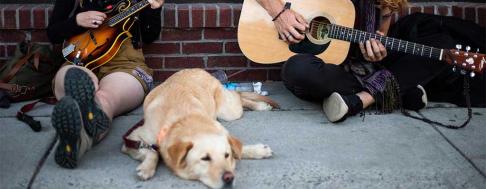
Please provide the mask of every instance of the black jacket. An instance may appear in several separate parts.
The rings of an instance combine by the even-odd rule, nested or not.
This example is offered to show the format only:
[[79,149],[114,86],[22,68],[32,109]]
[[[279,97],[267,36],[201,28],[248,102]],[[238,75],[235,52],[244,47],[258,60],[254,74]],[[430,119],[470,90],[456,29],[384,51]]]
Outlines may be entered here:
[[[74,5],[76,0],[56,0],[52,15],[50,18],[47,30],[47,34],[50,41],[55,44],[61,43],[65,40],[75,35],[86,31],[86,29],[77,25],[75,17],[77,13],[92,10],[100,11],[103,12],[103,8],[115,3],[120,0],[80,0],[80,5],[78,5],[76,10],[72,17],[68,17],[74,7]],[[132,41],[135,47],[139,47],[139,42],[150,43],[157,39],[159,36],[161,28],[161,9],[152,9],[148,7],[139,12],[138,18],[139,19],[132,28],[131,32],[133,35]]]

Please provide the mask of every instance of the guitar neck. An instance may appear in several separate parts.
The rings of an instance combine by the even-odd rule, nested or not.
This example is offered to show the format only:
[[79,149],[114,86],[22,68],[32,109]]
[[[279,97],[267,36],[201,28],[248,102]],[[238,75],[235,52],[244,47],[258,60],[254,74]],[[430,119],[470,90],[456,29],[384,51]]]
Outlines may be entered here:
[[149,5],[149,3],[147,0],[143,0],[131,6],[122,12],[117,14],[116,15],[111,17],[108,21],[108,25],[112,27],[123,20],[124,20],[132,15],[137,12]]
[[394,38],[384,36],[372,33],[362,31],[338,25],[330,24],[328,32],[328,37],[332,38],[356,43],[363,42],[370,39],[375,39],[381,42],[385,47],[385,48],[390,50],[421,56],[439,60],[443,60],[443,49],[436,48],[420,44]]

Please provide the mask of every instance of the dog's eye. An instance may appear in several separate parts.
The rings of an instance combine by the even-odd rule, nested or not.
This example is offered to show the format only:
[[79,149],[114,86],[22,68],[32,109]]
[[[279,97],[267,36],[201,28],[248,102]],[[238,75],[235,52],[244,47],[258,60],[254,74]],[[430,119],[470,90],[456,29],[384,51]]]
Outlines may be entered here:
[[225,153],[225,158],[228,158],[229,157],[229,153]]
[[211,161],[211,159],[209,155],[207,155],[202,158],[201,159],[201,160],[206,161]]

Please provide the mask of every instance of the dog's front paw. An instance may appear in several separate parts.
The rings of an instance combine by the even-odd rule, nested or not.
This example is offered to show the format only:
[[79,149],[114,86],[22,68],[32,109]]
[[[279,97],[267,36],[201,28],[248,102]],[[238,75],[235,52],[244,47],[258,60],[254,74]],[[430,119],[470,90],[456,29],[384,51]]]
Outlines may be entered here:
[[154,176],[155,172],[155,168],[153,168],[147,167],[142,164],[138,166],[136,170],[137,172],[138,177],[142,180],[145,181],[149,179]]
[[272,106],[265,102],[257,102],[257,105],[255,109],[257,111],[268,111],[272,110]]
[[263,159],[271,157],[273,153],[271,149],[268,145],[261,144],[257,144],[255,145],[251,145],[243,146],[243,158],[252,159]]

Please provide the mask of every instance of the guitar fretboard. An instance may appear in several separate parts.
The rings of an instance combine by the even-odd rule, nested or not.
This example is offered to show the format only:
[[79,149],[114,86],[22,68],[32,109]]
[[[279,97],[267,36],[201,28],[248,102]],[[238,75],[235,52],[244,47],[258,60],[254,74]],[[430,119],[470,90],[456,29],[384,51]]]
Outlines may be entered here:
[[370,39],[375,39],[379,41],[388,49],[394,51],[402,52],[410,54],[432,58],[442,60],[442,54],[443,50],[436,48],[424,45],[384,36],[367,32],[362,31],[338,25],[330,24],[328,33],[328,37],[336,39],[358,43],[363,42]]
[[108,22],[107,22],[109,26],[113,26],[123,20],[130,16],[136,12],[137,12],[144,8],[149,4],[147,0],[143,0],[131,6],[126,10],[110,18]]

